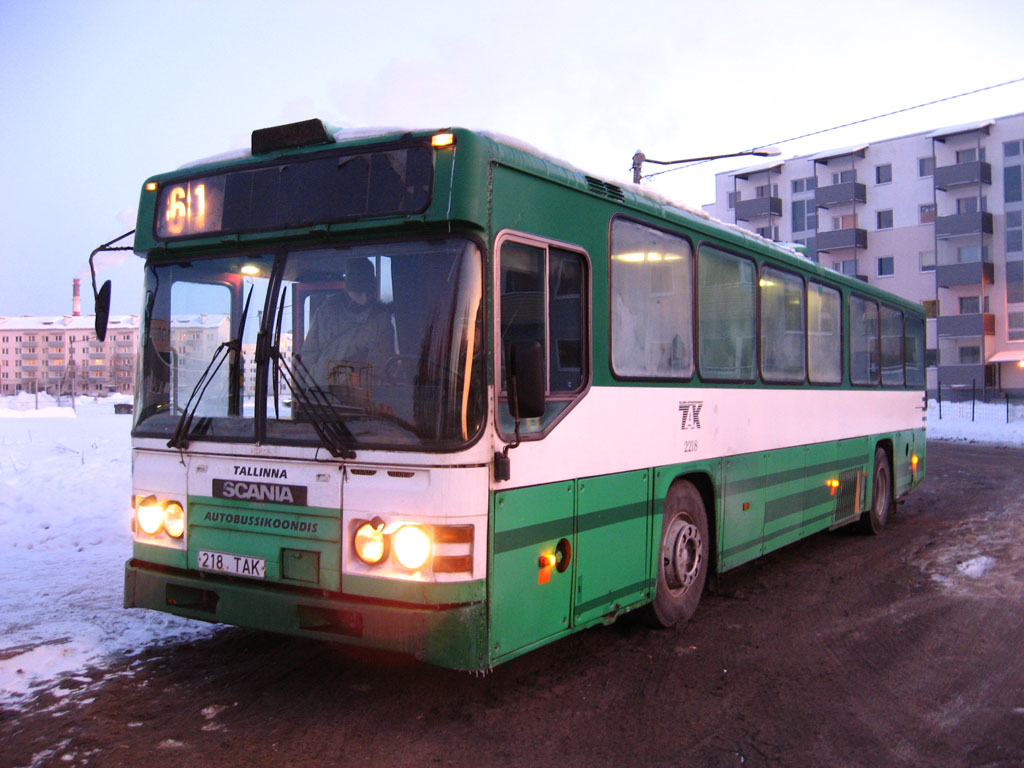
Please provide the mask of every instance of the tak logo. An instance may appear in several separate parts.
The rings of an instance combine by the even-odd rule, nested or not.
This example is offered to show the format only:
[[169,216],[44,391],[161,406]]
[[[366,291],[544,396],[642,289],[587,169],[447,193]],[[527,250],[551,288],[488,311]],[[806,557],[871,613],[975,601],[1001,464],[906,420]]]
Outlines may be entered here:
[[694,429],[700,429],[701,427],[699,416],[703,405],[703,401],[687,401],[679,402],[678,408],[682,415],[681,420],[681,430]]

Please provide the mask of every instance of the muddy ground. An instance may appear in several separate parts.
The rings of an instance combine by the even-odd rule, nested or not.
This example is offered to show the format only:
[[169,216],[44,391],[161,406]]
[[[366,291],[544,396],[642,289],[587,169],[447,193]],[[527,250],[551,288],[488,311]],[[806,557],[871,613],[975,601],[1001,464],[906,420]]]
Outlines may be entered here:
[[628,620],[575,635],[476,677],[379,654],[353,653],[330,645],[229,628],[202,642],[154,649],[62,682],[75,692],[60,698],[44,693],[19,710],[0,711],[0,765],[7,766],[397,766],[856,766],[1012,766],[1024,764],[1024,450],[930,443],[927,483],[896,511],[882,536],[874,538],[842,532],[820,534],[724,576],[718,594],[706,594],[694,622],[661,632]]

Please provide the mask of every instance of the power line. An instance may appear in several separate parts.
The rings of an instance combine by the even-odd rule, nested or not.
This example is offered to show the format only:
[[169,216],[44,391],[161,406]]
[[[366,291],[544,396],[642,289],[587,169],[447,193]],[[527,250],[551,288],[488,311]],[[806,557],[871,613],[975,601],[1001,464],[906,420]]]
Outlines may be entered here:
[[[756,146],[775,146],[823,134],[872,121],[949,101],[1017,83],[1024,82],[1024,77],[1019,77],[1014,79],[946,97],[850,122],[824,129],[814,131],[778,141],[767,142]],[[649,178],[695,166],[710,161],[704,160],[646,175],[642,178]]]

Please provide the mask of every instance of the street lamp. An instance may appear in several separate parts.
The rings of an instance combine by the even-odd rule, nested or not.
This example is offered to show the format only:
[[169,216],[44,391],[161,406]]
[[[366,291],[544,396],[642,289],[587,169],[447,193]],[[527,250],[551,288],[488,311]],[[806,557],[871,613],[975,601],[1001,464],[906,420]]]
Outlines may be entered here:
[[748,155],[765,157],[770,156],[777,156],[782,153],[777,147],[769,146],[731,153],[681,159],[669,161],[654,160],[646,157],[642,151],[637,150],[632,159],[633,183],[639,184],[641,179],[641,169],[644,162],[662,165],[673,165],[686,163],[707,161]]

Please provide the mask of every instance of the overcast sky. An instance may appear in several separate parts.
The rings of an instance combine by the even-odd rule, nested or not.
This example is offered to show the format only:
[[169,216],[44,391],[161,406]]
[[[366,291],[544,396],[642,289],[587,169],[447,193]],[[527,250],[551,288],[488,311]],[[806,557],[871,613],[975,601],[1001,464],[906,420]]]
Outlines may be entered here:
[[[72,278],[86,270],[90,249],[134,227],[138,195],[144,178],[196,159],[247,145],[252,129],[314,117],[345,126],[470,127],[510,134],[605,178],[628,182],[631,155],[639,148],[652,158],[669,159],[741,150],[1023,76],[1024,4],[1020,0],[805,2],[590,0],[319,2],[80,0],[0,0],[0,315],[69,313]],[[1024,82],[780,147],[789,156],[1024,111]],[[713,200],[713,173],[751,164],[750,157],[711,163],[653,178],[651,188],[697,207]],[[120,266],[107,265],[98,277],[114,279],[114,313],[137,312],[142,262],[129,252]],[[87,278],[83,283],[83,310],[93,311]]]

